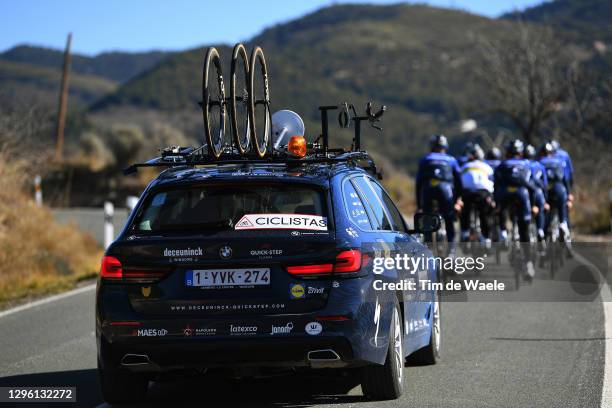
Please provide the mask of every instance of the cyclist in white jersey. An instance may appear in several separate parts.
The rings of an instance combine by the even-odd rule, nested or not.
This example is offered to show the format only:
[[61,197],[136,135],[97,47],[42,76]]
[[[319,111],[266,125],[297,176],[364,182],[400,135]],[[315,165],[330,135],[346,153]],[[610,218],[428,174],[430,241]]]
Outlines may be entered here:
[[494,205],[492,196],[494,189],[493,177],[494,171],[484,160],[484,153],[478,144],[473,144],[467,155],[469,160],[460,167],[463,206],[460,219],[461,227],[461,239],[464,243],[469,239],[470,227],[470,213],[474,208],[480,220],[480,224],[482,235],[479,239],[490,246],[491,214]]

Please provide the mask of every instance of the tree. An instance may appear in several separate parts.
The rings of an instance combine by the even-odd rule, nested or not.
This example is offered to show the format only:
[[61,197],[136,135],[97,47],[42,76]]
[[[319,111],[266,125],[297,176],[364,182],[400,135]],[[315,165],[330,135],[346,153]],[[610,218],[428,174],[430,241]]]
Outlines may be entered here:
[[478,46],[484,62],[482,66],[476,69],[477,76],[488,86],[492,100],[492,110],[503,113],[509,117],[519,130],[525,142],[533,144],[544,122],[554,113],[559,110],[567,95],[567,84],[566,73],[567,59],[566,54],[550,29],[531,26],[523,22],[514,23],[515,32],[506,39],[494,42],[484,39],[479,39]]

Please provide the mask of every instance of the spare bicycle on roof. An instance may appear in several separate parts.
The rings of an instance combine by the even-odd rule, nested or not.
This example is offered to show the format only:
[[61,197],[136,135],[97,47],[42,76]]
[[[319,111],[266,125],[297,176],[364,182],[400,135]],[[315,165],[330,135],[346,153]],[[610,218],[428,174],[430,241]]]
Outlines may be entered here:
[[[319,106],[321,122],[321,133],[313,142],[306,142],[304,125],[298,114],[288,110],[282,110],[271,115],[271,101],[267,66],[262,47],[255,46],[249,56],[244,44],[237,44],[233,47],[230,69],[229,97],[226,92],[221,57],[216,47],[209,47],[206,51],[202,75],[202,99],[201,104],[204,126],[204,142],[198,147],[171,146],[162,149],[160,156],[143,163],[133,164],[125,170],[126,174],[134,172],[140,167],[188,166],[230,164],[283,163],[294,165],[330,162],[367,162],[365,168],[377,173],[373,160],[361,146],[362,122],[366,122],[379,131],[383,129],[378,125],[386,109],[384,105],[376,111],[371,102],[366,103],[364,114],[358,114],[355,105],[345,102],[339,105],[329,105]],[[354,128],[354,135],[350,150],[329,147],[329,128],[331,111],[336,114],[339,128]],[[231,135],[227,128],[228,119],[230,123]]]

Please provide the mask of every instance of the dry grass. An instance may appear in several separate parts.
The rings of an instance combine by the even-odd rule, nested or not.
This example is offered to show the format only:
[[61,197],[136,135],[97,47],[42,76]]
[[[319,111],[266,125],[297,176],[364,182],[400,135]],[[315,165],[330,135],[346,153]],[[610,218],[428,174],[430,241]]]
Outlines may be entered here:
[[60,225],[54,221],[52,214],[45,208],[37,207],[24,191],[27,174],[27,161],[10,158],[8,153],[0,150],[0,305],[5,302],[29,296],[55,292],[73,287],[78,281],[95,275],[98,267],[101,252],[94,240],[72,227]]

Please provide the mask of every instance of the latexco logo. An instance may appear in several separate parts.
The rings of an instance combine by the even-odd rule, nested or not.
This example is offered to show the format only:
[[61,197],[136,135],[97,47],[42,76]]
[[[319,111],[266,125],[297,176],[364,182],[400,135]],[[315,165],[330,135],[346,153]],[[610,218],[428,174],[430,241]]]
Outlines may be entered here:
[[294,326],[292,322],[288,322],[285,326],[276,326],[272,325],[271,332],[270,334],[274,335],[277,334],[289,334],[292,330]]
[[203,251],[201,247],[198,247],[198,248],[191,249],[193,248],[179,249],[173,249],[165,248],[163,252],[163,255],[167,257],[180,256],[201,256],[203,255]]
[[323,329],[321,324],[317,322],[310,322],[305,326],[305,330],[307,334],[312,335],[319,335],[322,331]]
[[258,331],[258,327],[256,326],[238,326],[230,325],[230,334],[254,334]]

